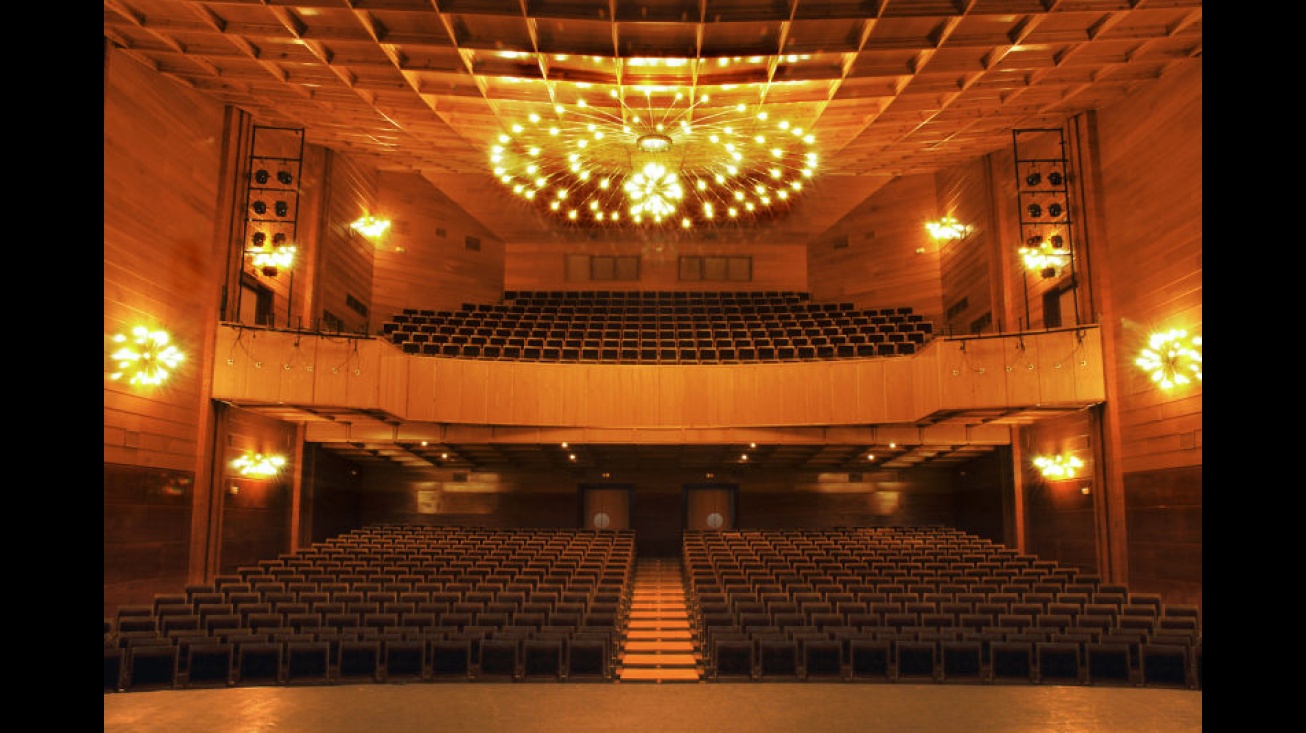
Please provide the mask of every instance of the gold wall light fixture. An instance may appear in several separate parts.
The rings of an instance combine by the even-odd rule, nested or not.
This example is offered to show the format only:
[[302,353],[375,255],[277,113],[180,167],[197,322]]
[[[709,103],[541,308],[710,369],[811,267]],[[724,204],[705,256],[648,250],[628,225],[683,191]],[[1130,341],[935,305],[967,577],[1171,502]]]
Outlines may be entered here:
[[1058,480],[1074,478],[1077,474],[1078,470],[1082,468],[1084,464],[1080,459],[1072,455],[1062,454],[1063,455],[1038,456],[1033,459],[1033,463],[1040,471],[1043,477],[1050,480]]
[[366,237],[371,238],[376,238],[383,234],[390,228],[391,224],[389,220],[376,217],[372,215],[364,215],[350,224],[351,228]]
[[972,228],[968,225],[963,224],[953,217],[949,215],[934,221],[927,222],[925,226],[936,242],[952,242],[963,238],[971,232]]
[[255,452],[247,452],[232,461],[231,465],[243,476],[258,478],[265,478],[277,475],[286,462],[284,457],[277,455],[266,455]]
[[1200,335],[1190,336],[1184,329],[1172,329],[1168,331],[1151,334],[1148,347],[1144,348],[1134,363],[1148,373],[1153,381],[1164,390],[1169,390],[1181,385],[1202,381],[1202,339]]
[[108,376],[115,381],[125,378],[130,385],[159,385],[169,377],[173,369],[184,360],[184,355],[170,341],[170,336],[166,331],[138,326],[131,330],[130,335],[116,333],[111,340],[120,346],[110,355],[116,367]]

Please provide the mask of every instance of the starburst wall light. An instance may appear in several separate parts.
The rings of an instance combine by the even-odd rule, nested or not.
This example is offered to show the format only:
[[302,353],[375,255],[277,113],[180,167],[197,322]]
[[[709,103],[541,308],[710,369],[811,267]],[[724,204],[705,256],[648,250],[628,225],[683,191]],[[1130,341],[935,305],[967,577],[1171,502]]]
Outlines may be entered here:
[[564,222],[588,226],[695,227],[776,217],[786,212],[812,179],[818,163],[814,134],[786,120],[775,119],[757,106],[708,107],[710,95],[691,95],[679,87],[641,86],[633,88],[632,100],[614,88],[606,101],[581,98],[516,120],[495,140],[488,161],[495,176],[508,190]]
[[1167,332],[1155,333],[1150,338],[1148,347],[1143,349],[1135,364],[1147,372],[1153,380],[1164,390],[1169,390],[1177,386],[1188,384],[1193,380],[1202,381],[1202,339],[1201,335],[1190,337],[1183,329],[1173,329]]
[[125,379],[129,384],[151,386],[162,384],[185,357],[170,341],[169,333],[162,330],[152,330],[142,326],[136,326],[129,335],[119,333],[113,336],[112,341],[120,346],[109,356],[117,368],[108,375],[110,379],[116,381]]

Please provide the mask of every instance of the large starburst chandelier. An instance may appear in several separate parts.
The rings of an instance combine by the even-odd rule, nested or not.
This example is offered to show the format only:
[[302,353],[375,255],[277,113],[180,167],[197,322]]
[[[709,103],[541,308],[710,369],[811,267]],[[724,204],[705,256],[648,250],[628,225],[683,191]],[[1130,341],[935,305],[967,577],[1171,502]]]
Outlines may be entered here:
[[759,105],[737,103],[727,107],[712,107],[710,95],[681,87],[645,85],[615,88],[593,100],[582,97],[511,120],[490,150],[490,165],[495,176],[516,195],[565,222],[588,226],[696,227],[771,218],[784,214],[813,178],[818,162],[814,135],[802,127],[772,116]]

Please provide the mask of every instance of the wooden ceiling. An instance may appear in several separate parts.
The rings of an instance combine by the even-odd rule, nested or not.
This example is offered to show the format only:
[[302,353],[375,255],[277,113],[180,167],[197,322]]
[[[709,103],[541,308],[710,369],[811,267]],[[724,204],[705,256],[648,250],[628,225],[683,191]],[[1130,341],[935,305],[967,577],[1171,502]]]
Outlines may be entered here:
[[[419,173],[504,242],[596,237],[556,223],[510,195],[490,171],[490,148],[511,123],[581,97],[629,99],[648,86],[681,89],[694,98],[710,97],[702,112],[742,103],[803,126],[815,135],[820,165],[809,191],[784,216],[732,235],[746,242],[813,241],[893,177],[945,170],[1012,146],[1012,130],[1054,128],[1079,113],[1111,105],[1183,63],[1201,63],[1202,0],[435,0],[104,0],[104,36],[124,53],[194,91],[248,112],[256,125],[304,129],[304,139],[379,170]],[[426,445],[381,437],[395,426],[386,415],[330,414],[263,406],[261,412],[309,427],[326,423],[379,427],[364,440],[325,434],[312,440],[357,463],[469,470],[577,466],[598,471],[657,465],[711,472],[713,466],[739,468],[739,442],[695,446],[622,444],[584,446],[575,463],[548,441],[443,441]],[[963,462],[994,447],[982,443],[915,444],[895,449],[870,441],[797,441],[754,450],[752,467],[846,472],[863,471],[867,453],[880,452],[880,468]],[[987,415],[940,415],[937,422],[1021,424],[1045,416],[1014,409]]]
[[424,0],[105,0],[104,37],[149,67],[205,95],[247,111],[258,125],[303,128],[306,142],[330,148],[376,169],[419,172],[503,241],[596,238],[596,232],[571,229],[511,196],[490,173],[489,152],[498,135],[514,122],[579,98],[629,100],[649,86],[679,89],[702,103],[701,114],[742,103],[803,126],[816,136],[820,165],[810,188],[785,216],[732,235],[750,243],[812,241],[893,177],[943,170],[1013,145],[1012,130],[1054,128],[1078,113],[1112,104],[1180,64],[1201,60],[1202,0]]

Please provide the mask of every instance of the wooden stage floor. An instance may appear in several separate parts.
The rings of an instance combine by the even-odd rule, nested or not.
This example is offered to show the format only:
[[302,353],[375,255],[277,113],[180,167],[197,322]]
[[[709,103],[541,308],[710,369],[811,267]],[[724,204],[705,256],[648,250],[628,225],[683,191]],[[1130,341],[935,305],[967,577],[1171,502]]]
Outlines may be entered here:
[[529,682],[523,683],[449,683],[377,684],[142,691],[104,694],[104,733],[407,733],[417,731],[448,733],[616,732],[729,733],[843,732],[937,733],[1191,733],[1202,730],[1202,690],[1038,685],[777,682],[630,684]]

